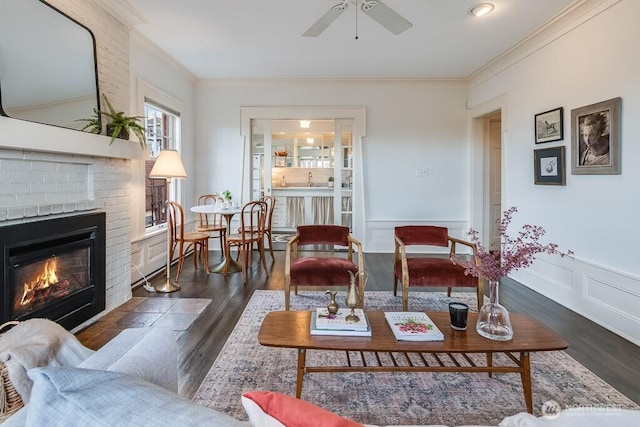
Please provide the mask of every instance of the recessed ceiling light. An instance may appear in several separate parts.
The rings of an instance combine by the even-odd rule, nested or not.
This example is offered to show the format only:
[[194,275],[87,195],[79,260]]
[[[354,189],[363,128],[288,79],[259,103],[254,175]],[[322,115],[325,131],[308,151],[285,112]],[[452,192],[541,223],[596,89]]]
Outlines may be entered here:
[[470,14],[477,17],[485,15],[489,13],[494,9],[494,5],[490,3],[481,3],[471,7],[469,10],[469,14]]
[[301,128],[309,128],[310,124],[310,121],[308,120],[300,120],[299,123]]

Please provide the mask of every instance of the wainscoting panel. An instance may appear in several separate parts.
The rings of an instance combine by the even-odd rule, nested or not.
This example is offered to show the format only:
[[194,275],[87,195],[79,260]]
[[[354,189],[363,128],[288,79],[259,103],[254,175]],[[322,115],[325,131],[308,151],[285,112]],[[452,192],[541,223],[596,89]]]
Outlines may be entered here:
[[581,258],[544,257],[536,261],[532,267],[514,273],[510,277],[557,302],[636,344],[640,346],[640,278],[629,274],[596,264]]

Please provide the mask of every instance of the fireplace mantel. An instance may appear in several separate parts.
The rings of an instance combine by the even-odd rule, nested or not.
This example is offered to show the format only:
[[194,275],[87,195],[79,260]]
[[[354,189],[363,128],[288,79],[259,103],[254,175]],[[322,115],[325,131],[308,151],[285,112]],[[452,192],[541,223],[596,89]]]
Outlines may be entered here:
[[146,150],[142,150],[138,142],[131,141],[117,140],[110,144],[110,137],[53,126],[0,116],[0,131],[2,135],[0,142],[0,147],[12,149],[89,156],[128,159],[145,160],[148,156]]

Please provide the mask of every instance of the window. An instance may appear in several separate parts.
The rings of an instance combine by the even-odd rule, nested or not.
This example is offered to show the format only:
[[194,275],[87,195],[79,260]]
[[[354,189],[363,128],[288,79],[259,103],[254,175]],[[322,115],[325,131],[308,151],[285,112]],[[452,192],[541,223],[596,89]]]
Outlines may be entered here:
[[165,179],[149,179],[149,174],[161,150],[169,148],[174,149],[178,147],[179,123],[180,118],[178,114],[160,106],[145,98],[145,110],[147,147],[151,158],[145,162],[145,225],[147,229],[166,223],[166,212],[165,203],[167,199],[167,185]]

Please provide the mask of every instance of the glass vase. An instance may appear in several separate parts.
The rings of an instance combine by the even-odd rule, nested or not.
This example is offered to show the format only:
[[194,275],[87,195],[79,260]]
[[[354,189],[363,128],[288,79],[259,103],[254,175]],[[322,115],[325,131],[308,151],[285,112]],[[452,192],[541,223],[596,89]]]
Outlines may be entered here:
[[499,304],[499,281],[489,281],[490,289],[489,303],[484,304],[478,314],[476,329],[479,334],[484,337],[492,340],[503,341],[511,340],[513,337],[513,332],[508,311],[503,306]]

